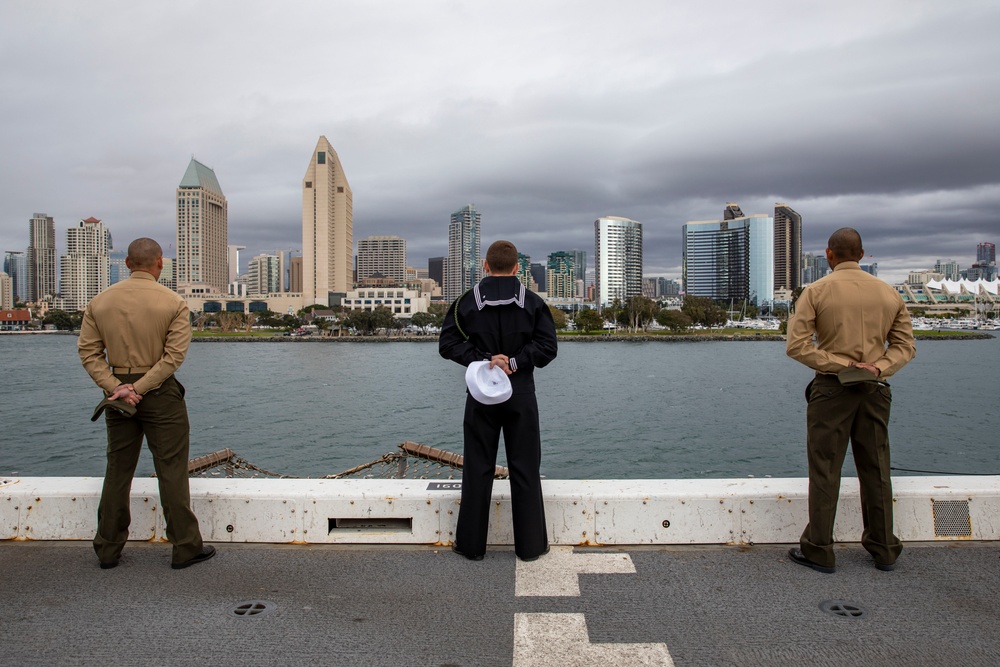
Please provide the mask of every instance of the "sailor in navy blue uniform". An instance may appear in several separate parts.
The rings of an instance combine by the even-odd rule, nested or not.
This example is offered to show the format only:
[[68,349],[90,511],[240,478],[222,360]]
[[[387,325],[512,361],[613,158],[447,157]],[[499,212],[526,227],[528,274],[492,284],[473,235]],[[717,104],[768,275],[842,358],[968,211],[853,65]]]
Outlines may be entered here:
[[491,361],[491,367],[499,366],[507,374],[512,386],[512,397],[501,403],[486,405],[467,395],[464,417],[464,458],[461,504],[453,550],[471,560],[481,560],[486,550],[492,487],[500,436],[503,432],[511,487],[515,554],[523,560],[534,560],[549,550],[539,469],[541,456],[538,413],[533,376],[534,369],[545,366],[557,356],[557,342],[554,322],[548,307],[541,297],[525,288],[516,275],[518,269],[517,250],[510,241],[497,241],[489,247],[484,265],[485,278],[451,305],[445,317],[439,342],[440,356],[466,366],[475,361]]

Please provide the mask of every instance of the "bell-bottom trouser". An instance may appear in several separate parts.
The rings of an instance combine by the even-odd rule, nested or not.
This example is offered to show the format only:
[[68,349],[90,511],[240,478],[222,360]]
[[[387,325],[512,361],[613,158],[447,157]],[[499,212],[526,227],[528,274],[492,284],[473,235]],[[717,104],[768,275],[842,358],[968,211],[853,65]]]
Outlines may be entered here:
[[477,556],[485,554],[491,507],[491,496],[501,431],[504,439],[510,481],[515,552],[521,558],[537,557],[548,548],[540,474],[541,455],[537,401],[534,392],[515,394],[502,404],[483,405],[468,395],[464,415],[464,460],[462,478],[461,502],[455,541],[456,548],[466,555]]

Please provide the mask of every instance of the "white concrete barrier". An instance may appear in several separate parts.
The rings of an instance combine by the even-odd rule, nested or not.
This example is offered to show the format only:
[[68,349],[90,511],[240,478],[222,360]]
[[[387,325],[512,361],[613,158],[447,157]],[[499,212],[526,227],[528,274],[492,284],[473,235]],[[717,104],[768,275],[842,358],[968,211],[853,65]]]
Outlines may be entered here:
[[[543,480],[550,542],[564,545],[711,544],[796,543],[807,521],[807,480],[799,478],[652,480]],[[449,544],[453,541],[460,497],[459,482],[423,480],[211,479],[191,479],[192,502],[206,540],[213,542],[415,544]],[[1000,540],[1000,476],[944,476],[940,477],[902,477],[894,479],[895,531],[902,540]],[[98,478],[0,478],[0,540],[88,540],[93,537],[102,480]],[[165,540],[164,522],[155,480],[141,477],[133,482],[131,540]],[[844,478],[835,535],[839,542],[859,542],[862,530],[858,484],[855,478]],[[513,544],[509,481],[494,483],[490,544]]]

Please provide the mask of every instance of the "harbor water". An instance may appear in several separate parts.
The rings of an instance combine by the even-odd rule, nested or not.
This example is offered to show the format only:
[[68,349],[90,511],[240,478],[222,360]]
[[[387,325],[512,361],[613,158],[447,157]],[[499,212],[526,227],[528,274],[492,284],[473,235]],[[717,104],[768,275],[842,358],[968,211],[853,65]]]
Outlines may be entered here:
[[[569,479],[800,477],[806,476],[804,388],[813,372],[787,358],[782,342],[560,342],[559,358],[536,374],[543,443],[542,473],[548,478]],[[177,378],[187,387],[192,457],[227,448],[264,469],[296,476],[324,476],[376,459],[406,439],[461,453],[461,424],[465,393],[462,368],[439,357],[435,343],[218,343],[194,342]],[[917,341],[917,358],[890,380],[893,390],[891,434],[893,467],[932,472],[998,474],[1000,341],[992,339]],[[3,381],[0,385],[0,413],[5,428],[0,448],[0,476],[103,476],[106,438],[103,422],[92,423],[89,418],[102,395],[80,366],[75,337],[66,335],[0,336]],[[151,457],[144,451],[137,474],[152,474]],[[849,456],[845,474],[853,472]]]

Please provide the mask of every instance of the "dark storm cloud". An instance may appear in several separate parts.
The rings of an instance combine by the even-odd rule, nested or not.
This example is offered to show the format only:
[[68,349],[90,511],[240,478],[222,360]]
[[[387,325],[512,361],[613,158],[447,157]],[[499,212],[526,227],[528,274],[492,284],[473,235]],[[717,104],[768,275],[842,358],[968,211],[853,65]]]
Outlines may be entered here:
[[[446,252],[448,215],[471,202],[482,212],[484,239],[511,238],[537,262],[559,248],[593,249],[593,220],[601,215],[620,215],[644,222],[646,273],[679,275],[681,227],[688,220],[718,218],[726,201],[738,201],[746,213],[769,213],[779,200],[803,214],[806,250],[821,251],[830,232],[842,225],[859,227],[876,261],[898,279],[910,268],[928,268],[939,255],[969,265],[977,242],[1000,237],[1000,135],[995,129],[1000,106],[998,8],[976,1],[953,7],[917,2],[824,6],[718,3],[698,8],[639,0],[609,11],[602,2],[487,8],[454,3],[396,4],[383,13],[344,7],[328,25],[311,6],[286,9],[257,3],[200,5],[196,31],[185,9],[126,5],[116,12],[68,4],[56,11],[21,2],[0,12],[0,104],[2,145],[0,244],[4,250],[25,247],[30,213],[43,210],[57,219],[57,245],[63,248],[66,227],[91,214],[106,221],[120,245],[138,234],[174,239],[174,192],[192,155],[215,170],[229,201],[229,243],[248,246],[243,255],[301,247],[301,181],[318,135],[326,135],[338,152],[354,192],[354,237],[394,233],[406,238],[412,266]],[[45,48],[31,48],[44,35]]]

